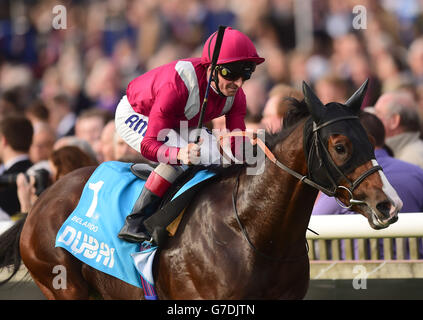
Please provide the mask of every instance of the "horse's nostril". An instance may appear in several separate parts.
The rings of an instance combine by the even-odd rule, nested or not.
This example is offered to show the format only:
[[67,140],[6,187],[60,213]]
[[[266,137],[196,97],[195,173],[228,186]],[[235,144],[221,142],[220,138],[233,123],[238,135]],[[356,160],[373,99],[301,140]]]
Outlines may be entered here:
[[388,218],[390,214],[391,204],[389,201],[384,201],[377,204],[376,207],[382,214],[385,218]]

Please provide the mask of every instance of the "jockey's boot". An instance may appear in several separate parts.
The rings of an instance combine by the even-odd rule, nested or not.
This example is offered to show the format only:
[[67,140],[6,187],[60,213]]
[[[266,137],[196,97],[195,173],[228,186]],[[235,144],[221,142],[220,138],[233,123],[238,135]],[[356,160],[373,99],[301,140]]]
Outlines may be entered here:
[[127,217],[124,225],[120,231],[118,237],[129,242],[140,242],[153,240],[151,236],[146,229],[143,222],[149,217],[155,213],[163,197],[173,182],[180,174],[182,169],[165,164],[160,164],[149,176],[140,195],[135,204],[131,212]]
[[150,240],[151,238],[144,225],[144,220],[153,214],[156,210],[160,204],[161,198],[155,194],[146,187],[144,187],[141,193],[136,202],[132,211],[126,218],[125,223],[118,235],[119,238],[125,240],[129,242],[141,242]]

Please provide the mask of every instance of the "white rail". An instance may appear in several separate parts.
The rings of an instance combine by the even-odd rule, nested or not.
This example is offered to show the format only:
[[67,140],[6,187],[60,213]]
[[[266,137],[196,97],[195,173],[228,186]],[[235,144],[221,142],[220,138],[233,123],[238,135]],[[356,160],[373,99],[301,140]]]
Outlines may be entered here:
[[[375,230],[370,227],[366,218],[359,214],[343,215],[321,215],[311,216],[309,224],[309,228],[318,233],[319,236],[307,230],[306,239],[337,239],[360,238],[381,238],[404,237],[423,237],[423,213],[401,213],[397,222],[382,230]],[[13,225],[14,221],[0,221],[0,234],[7,230],[9,227]]]
[[309,224],[309,228],[318,233],[320,235],[317,235],[307,230],[306,238],[311,240],[322,239],[341,239],[364,238],[383,238],[406,237],[423,237],[423,213],[400,213],[398,221],[386,228],[379,230],[375,230],[371,228],[366,218],[360,214],[338,215],[319,215],[311,216]]

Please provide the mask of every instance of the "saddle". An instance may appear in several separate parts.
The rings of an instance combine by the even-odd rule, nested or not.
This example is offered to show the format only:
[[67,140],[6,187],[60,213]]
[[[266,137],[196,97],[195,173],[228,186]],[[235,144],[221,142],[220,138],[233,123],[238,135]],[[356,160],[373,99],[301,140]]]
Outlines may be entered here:
[[[200,171],[206,170],[203,166],[192,166],[179,177],[177,179],[168,190],[160,204],[157,211],[151,215],[144,221],[144,225],[156,244],[160,247],[165,243],[169,236],[174,236],[180,223],[186,208],[197,193],[207,184],[211,182],[217,174],[210,172],[202,176]],[[154,169],[150,164],[136,163],[130,167],[131,172],[140,179],[146,180]],[[133,211],[138,211],[138,208],[134,208]]]

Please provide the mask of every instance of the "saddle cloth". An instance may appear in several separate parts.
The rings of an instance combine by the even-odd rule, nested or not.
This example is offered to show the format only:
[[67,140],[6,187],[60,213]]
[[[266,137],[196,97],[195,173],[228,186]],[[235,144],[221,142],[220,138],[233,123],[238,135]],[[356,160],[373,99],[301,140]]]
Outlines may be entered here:
[[[142,281],[153,283],[151,268],[154,256],[149,254],[147,258],[140,261],[139,252],[144,249],[139,243],[129,243],[117,237],[126,217],[131,211],[146,181],[135,176],[130,169],[132,164],[114,161],[110,161],[101,164],[93,173],[85,185],[78,205],[61,227],[57,235],[55,246],[64,248],[78,259],[94,268],[124,281],[132,285],[142,288]],[[199,183],[214,176],[216,174],[205,170],[200,171],[176,193],[172,200]],[[151,253],[155,252],[156,247],[145,250]]]

